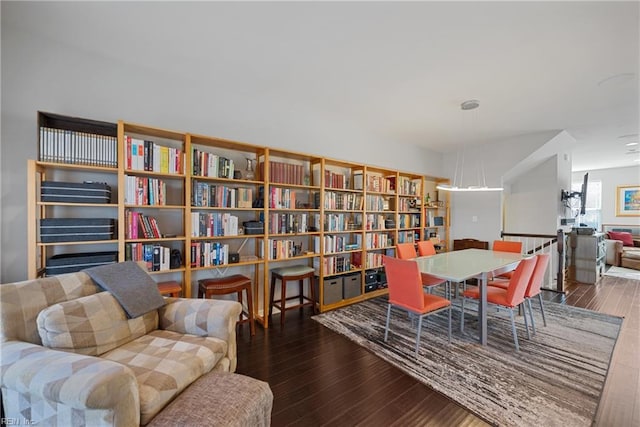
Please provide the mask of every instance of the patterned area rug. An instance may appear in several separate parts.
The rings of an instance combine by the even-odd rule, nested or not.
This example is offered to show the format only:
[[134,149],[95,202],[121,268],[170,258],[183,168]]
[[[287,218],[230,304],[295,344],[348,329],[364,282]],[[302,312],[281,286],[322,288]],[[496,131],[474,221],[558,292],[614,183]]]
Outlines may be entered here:
[[477,326],[473,303],[465,304],[465,332],[459,333],[460,312],[454,309],[452,325],[452,344],[447,343],[447,312],[429,316],[423,324],[419,357],[415,357],[415,327],[405,311],[393,309],[388,343],[383,342],[387,302],[386,297],[380,297],[340,309],[314,316],[314,320],[352,340],[435,390],[444,394],[491,424],[503,426],[590,426],[595,415],[613,350],[622,322],[621,318],[554,303],[545,303],[548,327],[544,327],[538,306],[534,304],[537,333],[531,340],[527,340],[522,315],[516,319],[521,352],[515,353],[508,313],[489,307],[489,343],[485,348],[477,344]]
[[612,266],[603,274],[606,276],[610,276],[623,278],[636,280],[640,280],[640,271],[622,267]]

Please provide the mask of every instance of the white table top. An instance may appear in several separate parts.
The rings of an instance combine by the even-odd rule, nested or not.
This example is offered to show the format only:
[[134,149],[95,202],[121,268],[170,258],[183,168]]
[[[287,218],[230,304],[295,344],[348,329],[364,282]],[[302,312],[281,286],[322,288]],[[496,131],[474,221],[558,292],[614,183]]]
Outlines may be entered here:
[[430,274],[437,277],[455,282],[461,282],[467,279],[478,276],[483,273],[494,272],[502,272],[514,269],[517,264],[523,257],[521,253],[501,252],[491,250],[475,249],[467,249],[463,250],[441,253],[431,256],[421,257],[415,258],[421,272]]

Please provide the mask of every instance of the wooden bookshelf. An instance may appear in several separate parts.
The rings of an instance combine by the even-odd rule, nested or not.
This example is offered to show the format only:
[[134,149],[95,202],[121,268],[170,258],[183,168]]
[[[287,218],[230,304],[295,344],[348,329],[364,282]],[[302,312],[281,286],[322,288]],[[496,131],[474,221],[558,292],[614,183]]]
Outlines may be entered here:
[[[44,274],[48,256],[73,251],[118,250],[118,261],[125,261],[137,245],[155,245],[181,251],[183,261],[181,267],[151,272],[158,281],[174,281],[181,284],[183,296],[195,297],[198,280],[239,273],[253,277],[255,317],[264,327],[268,327],[270,269],[290,264],[303,264],[315,267],[319,310],[326,311],[385,294],[384,287],[365,292],[365,276],[382,268],[382,255],[394,255],[396,242],[429,239],[434,232],[442,241],[441,250],[448,250],[449,228],[449,194],[440,193],[444,200],[437,200],[435,186],[445,179],[309,154],[269,148],[242,142],[120,121],[115,125],[41,112],[38,123],[42,126],[67,126],[71,129],[97,129],[117,139],[117,163],[111,166],[30,160],[28,164],[29,278]],[[79,242],[41,243],[38,236],[39,218],[72,217],[77,212],[103,215],[117,220],[117,233],[112,240]],[[40,201],[39,186],[44,179],[109,182],[114,189],[111,203],[56,203]],[[131,212],[155,219],[159,232],[156,236],[131,235]],[[349,288],[342,297],[325,304],[324,284],[339,279],[349,280]],[[142,197],[135,191],[146,185],[163,191]],[[138,144],[135,153],[143,159],[133,163],[133,140]],[[38,141],[39,150],[51,152],[45,141]],[[441,226],[430,223],[435,216],[442,218]],[[431,199],[429,205],[424,201],[428,192]],[[165,159],[163,164],[152,153]],[[213,251],[217,255],[204,261]]]

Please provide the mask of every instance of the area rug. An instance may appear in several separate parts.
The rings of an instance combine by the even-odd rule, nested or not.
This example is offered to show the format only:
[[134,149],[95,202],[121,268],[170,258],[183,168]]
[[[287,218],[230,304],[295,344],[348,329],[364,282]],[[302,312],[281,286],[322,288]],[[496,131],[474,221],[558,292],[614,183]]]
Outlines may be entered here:
[[419,356],[415,357],[415,342],[416,330],[406,311],[393,309],[388,343],[383,342],[387,302],[387,297],[380,297],[312,317],[319,323],[347,337],[433,389],[446,395],[489,423],[501,426],[590,426],[595,415],[613,350],[623,318],[553,303],[545,303],[548,327],[543,327],[538,308],[536,317],[537,333],[528,341],[521,316],[516,319],[521,352],[515,353],[508,312],[497,312],[490,308],[488,326],[488,345],[483,347],[477,343],[477,327],[476,314],[470,304],[465,304],[465,332],[459,333],[460,311],[453,311],[452,344],[447,343],[447,312],[429,316],[423,326]]
[[603,275],[623,278],[636,280],[640,280],[640,271],[638,270],[615,266],[611,266]]

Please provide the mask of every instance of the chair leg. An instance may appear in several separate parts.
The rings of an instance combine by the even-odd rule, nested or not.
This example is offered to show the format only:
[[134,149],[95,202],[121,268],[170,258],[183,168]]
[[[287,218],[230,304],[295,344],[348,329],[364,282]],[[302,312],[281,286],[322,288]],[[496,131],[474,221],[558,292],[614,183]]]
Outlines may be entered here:
[[271,281],[270,292],[269,310],[268,315],[269,321],[271,321],[272,317],[273,306],[274,304],[275,290],[276,278],[272,275]]
[[423,316],[418,316],[417,339],[416,337],[416,357],[418,356],[419,352],[420,339],[421,331],[422,326]]
[[530,315],[533,333],[535,335],[536,333],[535,322],[532,309],[531,299],[529,298],[527,298],[527,302],[529,314]]
[[391,304],[388,304],[387,316],[386,320],[385,329],[384,341],[387,342],[388,335],[389,329],[390,320],[391,308]]
[[539,292],[538,297],[539,301],[542,315],[543,321],[544,326],[546,327],[547,325],[543,303],[542,298],[540,293]]
[[531,340],[531,335],[529,329],[528,320],[526,311],[526,307],[524,305],[524,300],[523,303],[518,306],[521,308],[521,309],[524,319],[525,326],[527,334],[527,339]]
[[452,315],[452,307],[453,306],[449,305],[448,322],[448,343],[451,344],[451,335],[452,329],[451,331]]
[[461,311],[460,328],[460,332],[463,332],[464,330],[464,304],[465,298],[466,297],[462,296],[461,305]]
[[285,323],[285,318],[286,296],[286,281],[283,276],[283,278],[281,278],[281,291],[280,312],[280,318],[281,328],[283,328]]
[[512,308],[509,309],[511,319],[512,329],[514,340],[516,351],[517,352],[519,352],[519,347],[516,329],[514,312]]

